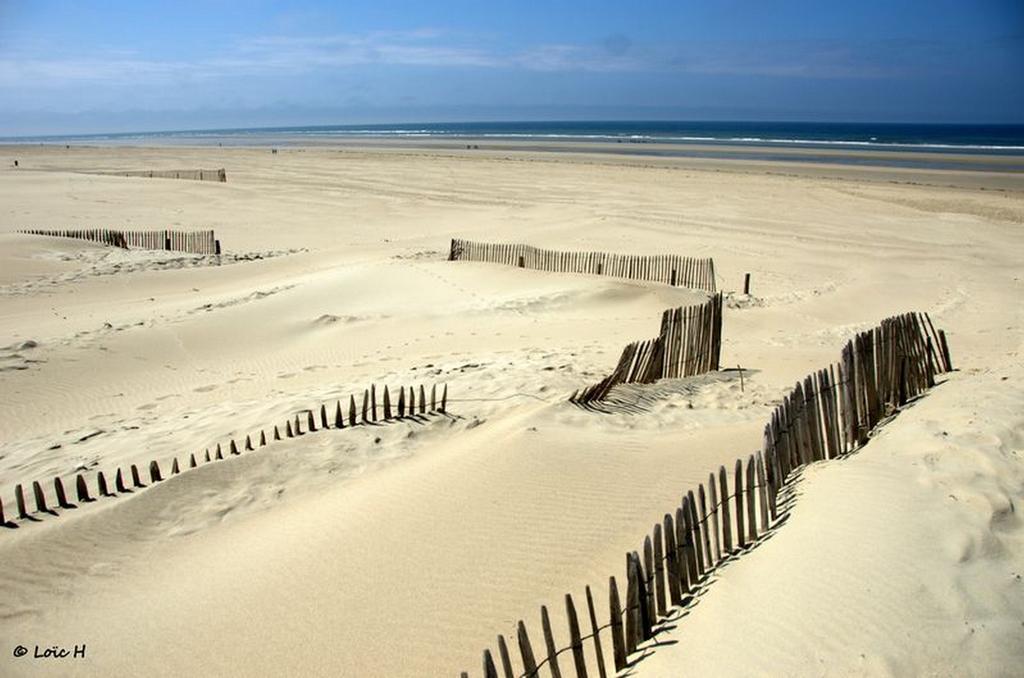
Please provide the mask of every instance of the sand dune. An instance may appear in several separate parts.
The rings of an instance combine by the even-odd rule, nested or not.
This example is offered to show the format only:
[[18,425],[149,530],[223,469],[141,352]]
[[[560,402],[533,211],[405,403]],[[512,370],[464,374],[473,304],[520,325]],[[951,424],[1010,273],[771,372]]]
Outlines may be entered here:
[[[449,383],[449,417],[299,438],[186,473],[155,488],[0,532],[0,673],[7,675],[298,675],[425,676],[478,670],[480,651],[501,634],[589,583],[600,591],[642,534],[711,470],[757,448],[770,410],[794,380],[834,359],[844,340],[893,312],[925,310],[946,329],[960,373],[898,419],[858,455],[807,472],[790,520],[764,546],[734,563],[671,634],[679,640],[636,665],[640,675],[719,674],[948,674],[1005,675],[1020,655],[1022,546],[1016,508],[1022,500],[1020,393],[1024,182],[999,176],[1000,191],[766,173],[758,162],[709,167],[677,158],[649,162],[561,153],[369,149],[72,148],[3,147],[23,168],[0,171],[0,488],[9,516],[13,484],[186,455],[371,384]],[[723,365],[737,370],[623,390],[632,407],[603,415],[566,403],[569,393],[608,374],[626,342],[655,335],[662,310],[706,299],[697,292],[620,280],[445,261],[450,236],[572,249],[713,256],[725,302]],[[174,253],[112,250],[84,242],[13,234],[31,227],[215,228],[227,254],[220,260]],[[226,166],[227,184],[89,175],[83,170]],[[88,659],[50,664],[13,659],[10,646],[88,644]],[[736,293],[747,271],[753,274],[752,298]]]

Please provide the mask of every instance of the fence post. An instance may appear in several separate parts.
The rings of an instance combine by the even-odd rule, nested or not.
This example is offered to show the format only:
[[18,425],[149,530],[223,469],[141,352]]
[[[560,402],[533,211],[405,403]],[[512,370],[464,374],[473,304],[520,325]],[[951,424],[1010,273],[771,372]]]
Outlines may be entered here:
[[554,639],[546,606],[542,605],[541,609],[542,629],[545,640],[545,644],[547,651],[547,659],[552,678],[561,678],[561,673],[557,658],[557,649]]
[[592,634],[599,673],[599,678],[607,678],[606,673],[602,646],[600,638],[600,631],[597,620],[596,613],[591,590],[588,584],[585,589],[588,607],[588,612],[591,623]]
[[610,576],[609,581],[609,599],[611,632],[614,657],[614,663],[616,671],[622,671],[627,665],[627,657],[625,641],[623,633],[622,613],[615,576]]
[[570,646],[573,656],[576,673],[576,678],[588,678],[583,645],[577,613],[572,599],[571,594],[566,593],[565,599],[566,612],[570,638]]
[[743,501],[742,492],[743,483],[742,470],[742,461],[737,459],[735,465],[735,501],[738,549],[743,549],[746,545],[746,540],[744,526]]
[[499,655],[503,668],[504,678],[515,678],[513,671],[510,657],[506,642],[502,635],[498,635],[497,638],[498,643]]
[[524,622],[519,620],[517,630],[519,647],[525,673],[524,674],[525,678],[532,678],[538,676],[538,670]]
[[655,596],[657,613],[659,617],[663,617],[667,614],[664,559],[662,531],[662,527],[660,523],[655,523],[653,531],[653,567]]
[[75,506],[68,501],[62,481],[60,477],[54,477],[54,488],[57,501],[59,507],[67,509],[68,508],[75,508]]

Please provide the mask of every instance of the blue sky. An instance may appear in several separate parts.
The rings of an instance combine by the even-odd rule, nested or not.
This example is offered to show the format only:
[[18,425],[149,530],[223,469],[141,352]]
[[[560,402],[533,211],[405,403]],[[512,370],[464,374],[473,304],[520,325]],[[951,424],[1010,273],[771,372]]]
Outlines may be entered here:
[[531,2],[354,0],[350,2],[193,2],[0,0],[0,135],[275,125],[413,121],[569,119],[795,120],[1024,123],[1024,0],[860,0],[856,2],[641,1]]

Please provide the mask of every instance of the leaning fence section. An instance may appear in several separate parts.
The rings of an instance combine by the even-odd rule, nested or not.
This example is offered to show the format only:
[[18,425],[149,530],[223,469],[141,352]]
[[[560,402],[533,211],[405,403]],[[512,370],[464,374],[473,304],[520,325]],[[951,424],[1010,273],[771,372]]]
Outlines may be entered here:
[[88,172],[94,174],[112,176],[183,179],[189,180],[204,181],[226,182],[226,169],[196,169],[174,170],[143,170],[96,172]]
[[839,361],[799,381],[775,410],[766,426],[762,450],[736,460],[731,470],[723,466],[710,474],[706,483],[683,493],[680,504],[671,508],[643,539],[639,548],[625,554],[625,578],[608,577],[608,599],[596,605],[590,585],[585,587],[586,609],[578,608],[571,594],[564,595],[565,631],[556,635],[547,606],[541,606],[540,619],[543,645],[531,636],[524,621],[518,621],[514,638],[496,637],[496,652],[483,650],[482,673],[486,678],[530,678],[542,676],[606,677],[627,668],[631,655],[646,641],[653,638],[660,622],[677,617],[679,608],[690,605],[698,591],[709,584],[709,574],[723,561],[736,557],[758,543],[780,518],[779,494],[794,471],[807,464],[847,454],[867,442],[872,430],[901,406],[926,393],[935,383],[935,376],[953,369],[944,331],[936,331],[927,314],[906,314],[885,319],[871,330],[857,334],[843,349]]
[[95,228],[93,229],[22,229],[17,232],[26,234],[80,239],[116,247],[187,252],[185,253],[217,255],[221,254],[220,243],[213,230],[192,231],[162,230],[152,230],[144,231]]
[[598,383],[575,392],[570,397],[570,402],[583,405],[604,400],[616,385],[624,383],[652,383],[660,379],[687,377],[719,370],[721,350],[723,295],[719,293],[703,304],[664,310],[658,338],[634,342],[625,347],[616,367],[610,375]]
[[673,286],[687,287],[714,293],[716,288],[713,259],[709,258],[697,258],[674,255],[627,255],[599,252],[567,252],[542,249],[523,244],[482,243],[452,238],[449,256],[450,261],[472,261],[496,263],[544,271],[592,274],[663,283]]
[[[343,399],[336,400],[332,411],[327,402],[299,412],[282,422],[246,435],[243,440],[230,439],[225,446],[218,442],[213,449],[206,448],[204,453],[189,453],[187,459],[175,457],[162,467],[156,459],[150,462],[148,468],[148,486],[165,480],[165,469],[168,478],[203,464],[219,461],[267,446],[274,442],[332,429],[343,429],[408,420],[424,420],[431,415],[447,413],[447,383],[440,388],[434,383],[429,391],[422,385],[390,389],[386,385],[380,392],[380,401],[376,384],[365,389],[360,400],[351,394],[346,404]],[[78,473],[72,481],[77,502],[71,501],[70,484],[67,488],[60,476],[48,481],[30,483],[35,510],[30,510],[24,483],[15,485],[14,494],[17,521],[38,520],[44,515],[59,516],[57,510],[75,509],[81,504],[134,492],[147,486],[137,464],[131,464],[126,471],[120,467],[109,476],[98,470],[91,484],[85,473]],[[3,501],[0,496],[0,526],[17,527],[18,523],[5,517]]]

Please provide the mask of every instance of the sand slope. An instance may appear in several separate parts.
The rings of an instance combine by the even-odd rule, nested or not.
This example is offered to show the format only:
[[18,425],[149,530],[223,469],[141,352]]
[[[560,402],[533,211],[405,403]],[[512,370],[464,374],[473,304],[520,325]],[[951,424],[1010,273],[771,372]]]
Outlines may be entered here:
[[[161,486],[0,533],[0,668],[3,675],[294,675],[423,676],[477,669],[482,648],[548,603],[559,628],[562,596],[591,584],[602,601],[605,583],[643,533],[712,469],[756,448],[772,407],[794,380],[834,359],[846,337],[896,311],[925,310],[947,331],[960,374],[882,434],[895,437],[918,414],[957,423],[968,400],[1016,401],[1015,382],[990,378],[1020,361],[1023,193],[773,175],[740,163],[729,173],[669,161],[642,166],[612,157],[344,149],[113,149],[8,149],[29,171],[0,170],[0,491],[10,508],[13,484],[197,452],[368,384],[449,383],[451,418],[318,434],[194,471]],[[449,236],[569,248],[713,256],[727,300],[722,363],[744,366],[744,390],[735,371],[635,392],[642,411],[595,415],[564,402],[571,391],[608,373],[626,342],[654,336],[662,309],[699,300],[693,292],[613,280],[444,261]],[[221,262],[159,252],[116,252],[85,243],[10,234],[32,225],[215,228],[229,255]],[[919,544],[917,522],[942,529],[933,512],[920,512],[883,540],[868,517],[851,527],[935,571],[934,585],[948,580],[949,564]],[[953,569],[967,581],[949,592],[950,601],[991,597],[992,568],[1020,560],[1005,517],[992,529],[1007,560]],[[62,170],[226,166],[227,184],[87,175]],[[750,558],[753,579],[776,579],[775,565],[759,565],[791,529],[802,540],[801,515],[822,517],[835,489],[824,484],[821,496],[799,501],[790,525]],[[48,663],[12,659],[9,646],[88,643],[88,660]],[[792,608],[773,600],[781,625],[798,624],[823,596],[789,592]],[[707,614],[719,626],[734,613],[703,612],[717,598],[731,611],[727,580],[744,561],[730,567],[687,623]],[[839,529],[813,541],[840,577],[847,543]],[[858,477],[842,472],[872,458],[873,446],[820,475],[854,487]],[[939,666],[942,657],[911,665],[879,641],[876,657],[891,657],[897,674]],[[821,627],[804,631],[826,660],[844,653]],[[968,520],[986,522],[985,505],[959,504],[958,534],[971,534]],[[920,606],[946,633],[964,618],[955,602],[942,613]],[[991,605],[992,628],[1009,629],[1013,606]],[[1015,430],[1015,418],[992,414],[991,432]],[[676,657],[638,667],[672,676]],[[747,271],[753,273],[754,299],[734,294]],[[877,510],[904,498],[879,487]],[[893,476],[907,478],[906,457],[895,456]],[[809,496],[818,481],[815,469],[800,490]],[[1000,491],[1012,499],[1021,489],[1008,480]],[[894,558],[878,556],[861,566],[880,567]],[[981,673],[999,674],[998,653]],[[1005,465],[1020,468],[1008,441]],[[880,660],[864,673],[888,671]],[[922,489],[921,506],[937,498]]]
[[796,498],[788,521],[761,546],[718,571],[707,595],[658,640],[661,645],[636,665],[635,676],[674,676],[689,673],[710,676],[849,675],[1014,676],[1024,664],[1024,528],[1021,511],[1024,494],[1024,395],[1020,367],[956,375],[880,431],[864,449],[849,458],[811,466],[796,485]]

